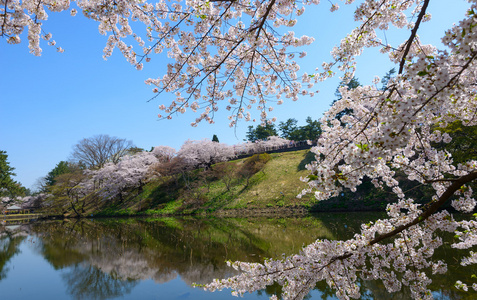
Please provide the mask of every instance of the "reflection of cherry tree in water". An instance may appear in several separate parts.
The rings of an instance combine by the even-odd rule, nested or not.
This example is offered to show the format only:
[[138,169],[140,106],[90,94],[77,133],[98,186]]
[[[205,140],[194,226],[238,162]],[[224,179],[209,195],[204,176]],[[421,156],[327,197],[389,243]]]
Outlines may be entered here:
[[24,236],[12,236],[8,234],[4,234],[6,235],[0,237],[0,280],[6,279],[7,272],[10,270],[6,266],[9,261],[17,254],[20,253],[19,246],[26,237]]
[[124,280],[118,279],[115,274],[106,274],[100,269],[90,265],[84,264],[78,264],[66,271],[62,276],[66,283],[68,293],[76,299],[105,299],[117,297],[130,293],[132,289],[137,285],[138,281],[130,279]]
[[[286,250],[287,241],[292,241],[297,248],[318,236],[323,236],[319,227],[308,221],[288,221],[289,232],[277,232],[274,221],[264,219],[260,221],[228,220],[180,219],[165,218],[152,222],[137,221],[125,223],[119,220],[90,221],[37,223],[32,230],[41,237],[41,245],[38,252],[56,269],[62,269],[78,265],[89,264],[108,274],[115,274],[115,278],[123,280],[130,278],[137,280],[152,279],[159,283],[170,281],[178,276],[190,286],[193,282],[205,283],[217,277],[223,278],[232,275],[233,270],[226,266],[225,259],[251,259],[259,262],[262,257],[273,257],[278,253],[296,251],[296,248]],[[275,239],[284,240],[281,247],[270,247]],[[299,232],[291,228],[308,228]],[[315,233],[313,237],[309,236],[311,232]]]
[[[265,289],[257,291],[257,295],[259,296],[266,295],[270,296],[275,295],[280,298],[282,295],[282,288],[283,287],[276,283],[266,287]],[[330,299],[327,297],[331,297],[334,296],[334,293],[328,293],[326,293],[328,292],[322,293],[322,299]],[[310,294],[303,298],[307,300],[312,298],[312,297]],[[329,287],[324,287],[325,289]],[[331,289],[327,289],[329,290],[331,291]],[[321,288],[320,291],[322,291]]]
[[[225,261],[239,259],[259,262],[265,257],[280,257],[280,253],[292,253],[310,240],[326,238],[331,239],[347,238],[359,228],[363,219],[372,220],[380,218],[382,214],[370,213],[362,214],[334,213],[314,218],[266,218],[232,219],[178,218],[159,218],[152,221],[124,219],[120,220],[107,219],[91,221],[36,223],[32,229],[40,238],[42,242],[34,244],[41,249],[40,253],[57,269],[64,269],[63,282],[69,287],[68,291],[75,299],[104,299],[131,292],[139,281],[151,279],[159,284],[171,281],[179,276],[182,281],[190,286],[194,283],[206,283],[215,278],[225,278],[231,275],[231,269],[226,266]],[[447,287],[449,279],[469,276],[477,273],[477,269],[465,270],[457,265],[449,264],[447,274],[435,277],[429,288],[439,292],[438,296],[460,299],[464,293],[452,291],[452,287]],[[412,296],[404,290],[396,294],[388,295],[382,282],[358,280],[362,299],[408,299]],[[334,292],[324,281],[317,284],[312,296],[324,299],[335,299]],[[449,244],[445,244],[433,255],[440,260],[451,252],[457,263],[460,258],[455,250],[450,248]],[[256,293],[264,295],[282,295],[282,288],[275,283]],[[449,236],[445,241],[451,241],[453,236]]]

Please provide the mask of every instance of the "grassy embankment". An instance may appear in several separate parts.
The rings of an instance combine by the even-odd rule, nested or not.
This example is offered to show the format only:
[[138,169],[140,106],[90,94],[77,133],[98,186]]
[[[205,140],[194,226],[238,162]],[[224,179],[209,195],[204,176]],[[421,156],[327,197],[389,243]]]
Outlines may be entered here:
[[213,214],[240,215],[282,213],[288,214],[296,212],[313,211],[347,211],[382,210],[387,203],[383,200],[385,192],[374,190],[370,192],[370,187],[365,186],[362,192],[355,193],[345,192],[341,197],[317,203],[312,195],[306,195],[300,199],[295,198],[307,185],[299,180],[310,173],[304,166],[315,158],[308,150],[270,154],[269,159],[256,173],[246,176],[240,173],[247,159],[242,159],[214,165],[212,170],[205,171],[201,169],[171,176],[162,177],[152,181],[143,187],[141,192],[133,191],[120,202],[107,203],[98,210],[87,212],[105,216],[132,215],[198,214]]
[[307,150],[270,154],[270,160],[264,164],[263,168],[254,174],[247,176],[240,174],[241,169],[245,163],[246,159],[240,159],[214,165],[211,170],[205,171],[201,169],[181,174],[159,178],[150,182],[142,188],[142,192],[128,197],[121,203],[115,203],[103,208],[100,214],[112,215],[123,214],[182,214],[209,213],[226,210],[244,209],[248,210],[287,207],[309,207],[311,196],[307,196],[297,200],[296,195],[307,185],[299,180],[300,176],[305,176],[309,173],[304,167],[311,159],[313,155],[307,155]]

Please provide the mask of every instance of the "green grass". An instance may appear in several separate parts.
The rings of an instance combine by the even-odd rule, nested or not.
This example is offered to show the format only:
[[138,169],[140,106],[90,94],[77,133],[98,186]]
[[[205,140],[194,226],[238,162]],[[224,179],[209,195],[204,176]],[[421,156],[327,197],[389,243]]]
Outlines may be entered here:
[[[135,189],[124,195],[122,200],[102,202],[86,208],[84,215],[107,216],[154,216],[180,214],[208,214],[224,210],[298,207],[304,207],[311,210],[316,207],[313,195],[308,194],[299,199],[295,197],[308,185],[300,180],[300,177],[306,177],[310,172],[304,167],[314,159],[314,155],[307,149],[293,152],[277,153],[263,156],[262,167],[259,171],[249,177],[248,184],[246,178],[240,171],[249,166],[252,159],[240,159],[214,165],[211,170],[205,171],[201,169],[191,171],[187,173],[187,180],[180,174],[156,178],[147,183],[141,190]],[[346,209],[348,203],[330,203],[326,206],[331,209]],[[226,178],[232,178],[227,183]]]
[[[196,169],[187,173],[160,177],[152,180],[139,190],[132,190],[121,200],[101,202],[86,208],[84,215],[115,216],[149,216],[153,217],[166,215],[189,214],[202,215],[221,212],[226,210],[249,209],[265,209],[269,210],[293,207],[301,207],[311,211],[355,211],[366,210],[379,211],[384,209],[390,200],[387,192],[374,188],[370,182],[364,182],[355,193],[345,189],[342,195],[326,201],[316,202],[312,194],[308,194],[299,199],[295,197],[308,185],[299,179],[310,174],[304,166],[314,160],[314,155],[307,150],[293,152],[277,153],[263,156],[257,159],[248,158],[230,161],[214,165],[211,170]],[[250,169],[257,172],[250,176],[250,172],[242,172]],[[249,173],[248,184],[245,175]]]
[[307,150],[301,150],[301,151],[281,153],[272,155],[272,159],[265,166],[263,170],[252,177],[250,186],[235,197],[229,205],[232,206],[247,204],[251,207],[266,207],[267,204],[281,202],[282,206],[301,205],[310,201],[311,197],[307,195],[301,199],[295,198],[307,185],[300,181],[300,177],[308,175],[308,171],[298,168],[302,162],[309,159]]
[[[222,177],[216,176],[201,169],[192,171],[188,173],[189,180],[187,186],[181,177],[163,177],[152,181],[143,187],[142,192],[132,191],[129,196],[125,198],[123,202],[110,204],[102,207],[99,215],[107,216],[146,215],[191,214],[205,214],[225,209],[233,209],[295,206],[296,205],[310,207],[311,196],[307,195],[301,199],[295,198],[307,184],[300,181],[300,177],[308,175],[308,171],[303,166],[314,158],[307,149],[301,151],[271,154],[271,158],[262,169],[249,178],[248,186],[246,179],[239,176],[238,172],[244,164],[246,159],[234,160],[214,166],[213,171],[221,167],[227,170],[228,174]],[[224,179],[227,175],[232,178],[228,189]],[[94,214],[98,214],[97,210]]]

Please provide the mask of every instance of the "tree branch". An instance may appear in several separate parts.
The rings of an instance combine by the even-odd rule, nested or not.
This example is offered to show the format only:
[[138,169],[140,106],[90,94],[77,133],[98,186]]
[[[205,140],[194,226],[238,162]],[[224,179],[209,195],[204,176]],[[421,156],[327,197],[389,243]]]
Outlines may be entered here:
[[410,37],[406,43],[406,47],[404,51],[403,56],[401,59],[398,74],[402,74],[404,67],[405,61],[408,54],[412,45],[412,43],[416,36],[417,32],[417,31],[424,16],[430,0],[425,0],[422,8],[419,15],[414,27],[411,32],[411,36]]

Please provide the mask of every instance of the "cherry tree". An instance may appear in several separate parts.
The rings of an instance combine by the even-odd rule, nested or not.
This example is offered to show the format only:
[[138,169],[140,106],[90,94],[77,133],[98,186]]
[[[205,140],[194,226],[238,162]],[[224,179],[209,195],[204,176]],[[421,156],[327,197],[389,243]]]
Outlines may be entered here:
[[246,141],[247,142],[240,143],[233,146],[234,147],[234,151],[236,154],[237,155],[253,155],[251,154],[255,153],[255,144],[254,142]]
[[234,148],[222,143],[214,142],[208,139],[198,140],[199,141],[189,140],[185,141],[180,150],[178,151],[177,156],[183,159],[184,162],[191,168],[203,167],[208,168],[213,164],[220,162],[225,161],[235,156]]
[[290,141],[286,139],[282,138],[278,136],[271,136],[266,139],[267,140],[262,140],[257,142],[257,152],[262,152],[274,150],[282,148],[287,147],[290,145]]
[[271,136],[264,140],[257,140],[253,142],[249,141],[237,144],[233,146],[235,151],[236,155],[250,155],[258,153],[262,153],[268,151],[274,150],[285,147],[290,145],[290,141],[277,136]]
[[[454,232],[459,241],[451,246],[457,249],[470,249],[477,244],[477,222],[472,219],[457,221],[451,213],[440,209],[449,201],[457,211],[469,212],[475,209],[475,198],[470,184],[477,179],[477,161],[470,159],[456,164],[448,150],[435,147],[436,143],[449,143],[452,137],[439,130],[456,121],[467,127],[477,125],[476,73],[477,41],[477,0],[468,0],[470,7],[461,20],[446,31],[442,39],[443,49],[421,43],[418,33],[420,26],[432,18],[428,10],[431,0],[345,0],[345,4],[357,3],[354,18],[359,24],[331,52],[333,60],[323,63],[315,74],[299,74],[299,64],[294,60],[307,54],[294,48],[310,44],[314,38],[306,36],[297,37],[293,31],[281,33],[280,27],[293,27],[308,5],[319,5],[319,0],[294,1],[282,0],[233,1],[227,0],[172,2],[159,0],[155,3],[124,0],[109,2],[91,0],[74,2],[86,17],[98,21],[100,34],[109,34],[104,56],[109,58],[114,48],[118,48],[128,61],[139,69],[156,53],[165,52],[173,61],[163,76],[146,80],[155,93],[175,93],[177,99],[160,107],[166,119],[190,109],[199,113],[191,125],[195,126],[202,121],[213,123],[213,115],[221,106],[230,111],[230,126],[241,120],[252,120],[251,108],[259,109],[262,123],[266,122],[274,104],[282,104],[284,99],[297,100],[299,95],[313,95],[313,85],[340,72],[345,82],[353,78],[357,66],[356,58],[366,48],[377,48],[398,66],[397,76],[388,81],[385,89],[377,88],[379,77],[371,85],[349,90],[345,87],[340,89],[341,99],[334,104],[321,121],[323,132],[314,150],[316,161],[308,165],[310,175],[302,179],[310,185],[303,193],[314,193],[317,200],[324,200],[339,194],[344,187],[355,191],[364,178],[370,178],[377,188],[389,187],[399,200],[387,207],[388,218],[363,225],[353,238],[346,241],[319,240],[305,248],[298,254],[277,260],[268,260],[261,264],[238,262],[230,264],[244,273],[232,278],[217,281],[205,286],[209,291],[229,287],[237,294],[260,289],[277,281],[284,286],[283,298],[304,298],[317,282],[324,281],[335,290],[338,297],[344,299],[361,297],[357,279],[380,280],[389,292],[397,291],[407,285],[415,298],[433,298],[428,286],[434,273],[446,273],[446,262],[433,259],[434,250],[442,245],[441,232]],[[42,33],[42,26],[48,11],[70,10],[71,1],[0,0],[0,36],[7,38],[9,43],[20,43],[20,33],[28,26],[29,47],[34,55],[41,55],[40,36],[57,48],[50,33]],[[432,188],[436,193],[425,205],[417,205],[400,187],[397,172],[405,175],[407,179]],[[396,45],[378,37],[378,31],[386,31],[391,27],[408,30],[407,37]],[[142,37],[132,30],[131,19],[146,24],[146,34]],[[456,282],[456,287],[466,290],[471,286],[477,291],[477,284],[467,277]],[[463,266],[477,263],[477,254],[469,250],[469,255],[461,261]],[[135,52],[125,41],[132,36],[143,50]],[[330,1],[330,11],[339,10],[339,5]],[[338,113],[347,108],[351,113],[337,118]],[[71,8],[71,14],[76,14],[76,8]]]
[[84,189],[85,195],[89,192],[94,191],[106,199],[112,199],[119,196],[121,198],[124,191],[131,188],[140,188],[147,182],[148,176],[153,166],[159,162],[153,153],[147,152],[141,152],[134,155],[128,156],[124,156],[117,164],[111,163],[106,163],[101,169],[95,170],[87,170],[85,171],[89,177],[82,187]]
[[271,136],[264,140],[257,140],[253,142],[248,141],[243,143],[238,144],[233,146],[235,151],[236,155],[250,155],[258,153],[280,149],[290,146],[290,141],[286,139],[276,136]]
[[159,161],[159,162],[164,163],[172,161],[176,154],[176,150],[174,148],[167,146],[158,146],[153,148],[152,153],[156,156]]
[[0,197],[0,205],[6,206],[15,204],[21,206],[25,208],[39,208],[44,200],[49,197],[49,195],[44,193],[40,193],[32,196],[28,196],[6,197]]

